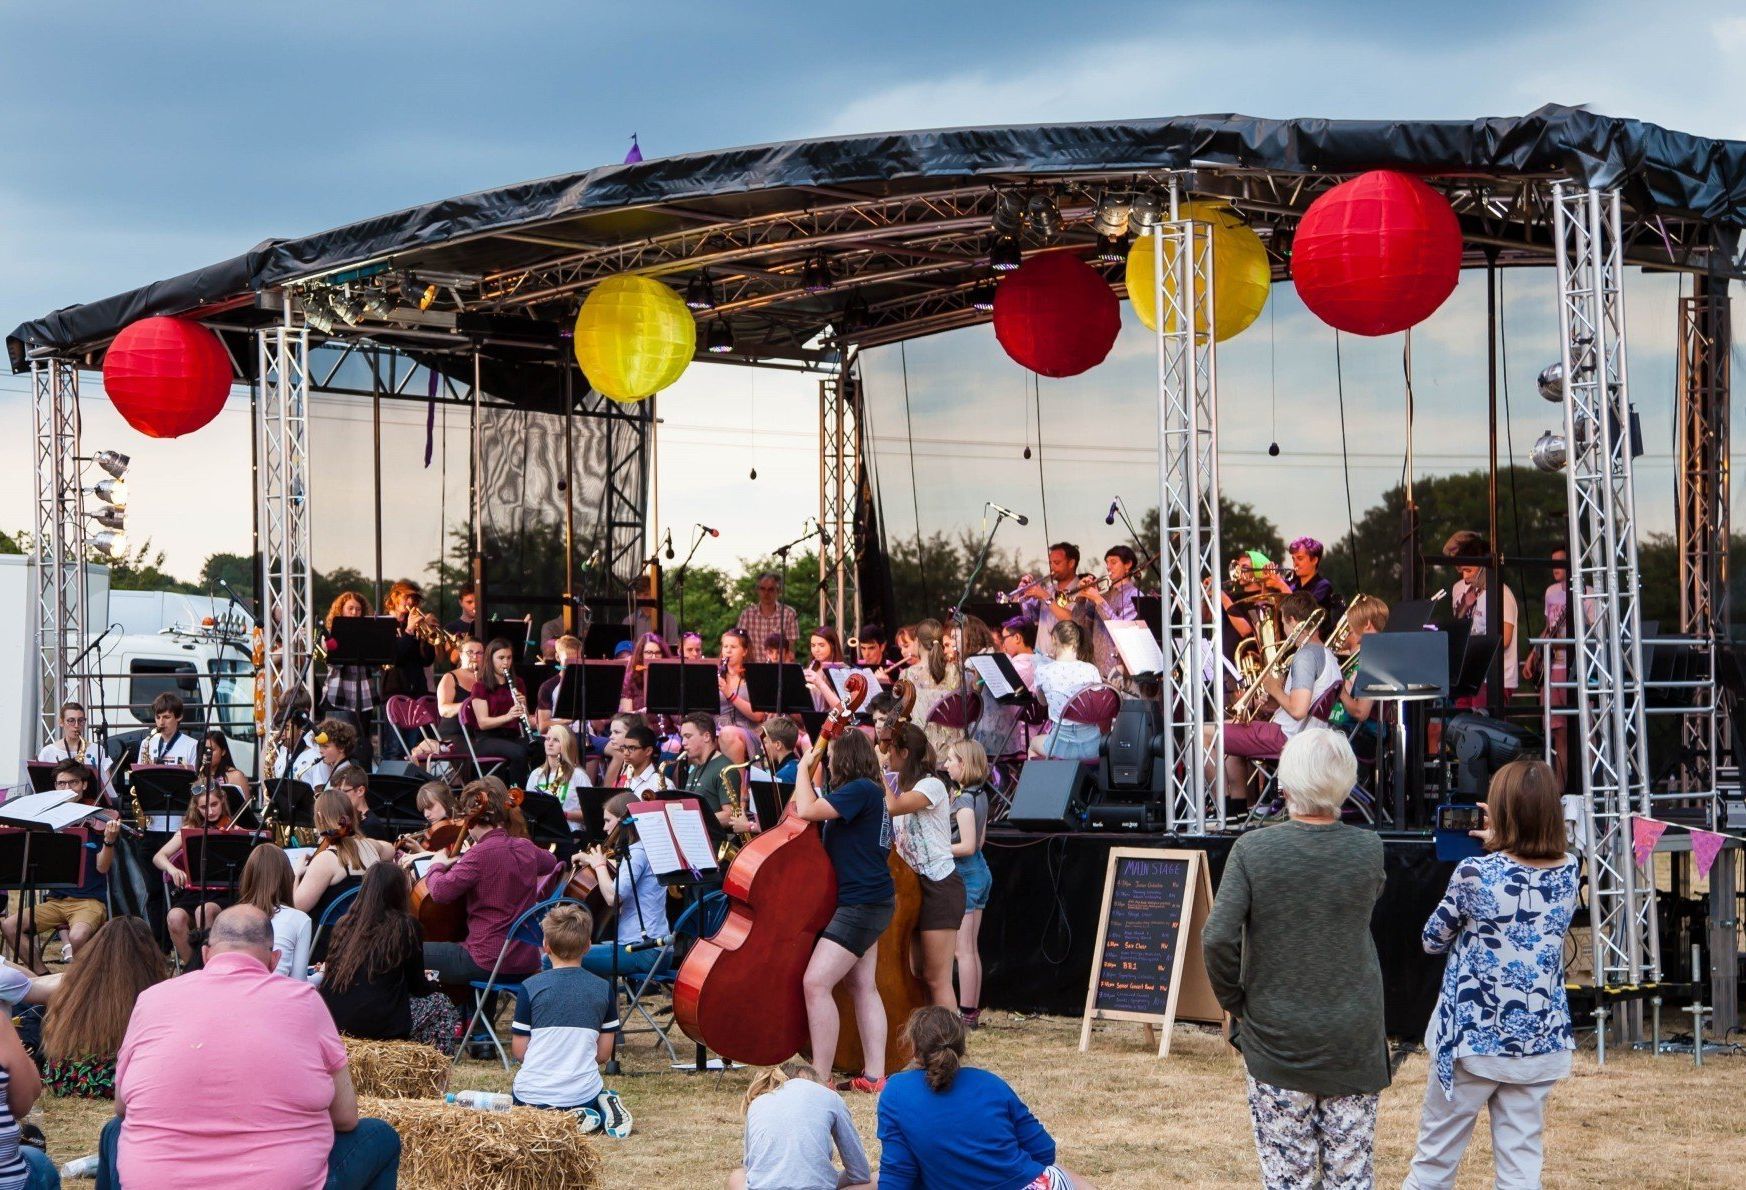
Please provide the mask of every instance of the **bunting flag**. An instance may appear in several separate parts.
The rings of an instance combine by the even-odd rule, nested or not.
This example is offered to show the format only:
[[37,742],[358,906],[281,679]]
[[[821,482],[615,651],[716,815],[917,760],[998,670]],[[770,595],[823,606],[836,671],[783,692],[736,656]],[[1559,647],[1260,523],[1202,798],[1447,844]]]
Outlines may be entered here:
[[624,159],[625,164],[639,163],[644,159],[638,142],[637,135],[633,131],[632,138],[632,144]]
[[1644,817],[1634,816],[1632,820],[1633,844],[1633,851],[1636,864],[1640,867],[1646,867],[1655,846],[1666,829],[1668,824]]
[[1714,862],[1726,842],[1726,836],[1719,833],[1694,828],[1691,832],[1692,838],[1692,851],[1700,878],[1707,878]]

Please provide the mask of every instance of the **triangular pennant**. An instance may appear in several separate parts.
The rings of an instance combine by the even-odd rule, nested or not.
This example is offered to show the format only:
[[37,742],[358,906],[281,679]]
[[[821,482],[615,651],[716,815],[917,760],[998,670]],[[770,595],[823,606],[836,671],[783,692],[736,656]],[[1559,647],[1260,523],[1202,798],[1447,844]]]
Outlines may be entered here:
[[632,139],[632,144],[624,159],[623,163],[628,164],[637,163],[644,160],[643,155],[638,142],[637,135],[633,132]]
[[1655,846],[1667,828],[1667,824],[1643,816],[1634,816],[1632,820],[1633,842],[1633,851],[1636,864],[1641,867],[1645,867]]
[[1692,851],[1700,878],[1707,878],[1713,863],[1725,844],[1727,836],[1706,830],[1694,829],[1692,833]]

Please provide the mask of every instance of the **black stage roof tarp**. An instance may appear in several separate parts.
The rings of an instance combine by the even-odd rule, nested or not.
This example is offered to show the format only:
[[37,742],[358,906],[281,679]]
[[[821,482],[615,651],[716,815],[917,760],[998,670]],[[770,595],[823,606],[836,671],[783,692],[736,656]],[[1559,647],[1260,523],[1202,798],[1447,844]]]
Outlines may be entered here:
[[[741,210],[807,209],[822,188],[877,187],[863,193],[925,192],[943,183],[1117,171],[1167,171],[1202,165],[1318,175],[1391,167],[1442,176],[1563,178],[1602,188],[1618,187],[1638,214],[1683,218],[1734,230],[1746,224],[1746,143],[1701,137],[1565,106],[1548,105],[1526,116],[1442,121],[1266,120],[1231,114],[1092,123],[944,129],[797,141],[659,158],[531,181],[413,207],[300,238],[267,240],[240,256],[112,297],[68,307],[21,325],[7,338],[14,370],[26,368],[26,351],[73,353],[100,348],[125,325],[147,315],[193,312],[345,266],[503,233],[523,232],[592,212],[646,210],[726,196],[747,196]],[[754,201],[765,193],[794,195],[773,204]]]

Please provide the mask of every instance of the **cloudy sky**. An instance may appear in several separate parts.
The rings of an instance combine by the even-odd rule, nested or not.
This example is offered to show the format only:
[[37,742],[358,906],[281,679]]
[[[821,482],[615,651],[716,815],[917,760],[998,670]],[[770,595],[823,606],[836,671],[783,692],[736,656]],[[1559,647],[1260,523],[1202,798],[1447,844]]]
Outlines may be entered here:
[[[634,130],[648,156],[807,136],[968,123],[1016,123],[1236,111],[1254,115],[1415,118],[1518,114],[1555,100],[1707,135],[1746,137],[1746,11],[1739,3],[1533,4],[1216,3],[985,6],[894,3],[840,18],[810,4],[662,7],[564,3],[308,3],[292,7],[173,2],[6,6],[0,18],[0,103],[14,132],[0,176],[0,324],[16,322],[229,256],[267,237],[301,234],[422,201],[621,159]],[[867,361],[891,528],[973,525],[986,498],[1032,513],[1032,537],[1010,542],[1028,553],[1040,546],[1045,492],[1050,533],[1098,540],[1109,496],[1121,493],[1137,511],[1155,502],[1150,427],[1149,345],[1131,318],[1109,365],[1079,380],[1041,383],[1042,469],[1023,459],[1023,377],[983,328],[920,342]],[[731,564],[797,534],[816,501],[816,387],[810,379],[699,366],[662,402],[661,517],[681,538],[692,521],[720,524],[713,562]],[[1332,539],[1345,523],[1332,336],[1282,290],[1273,311],[1221,353],[1226,487],[1288,528]],[[133,531],[168,548],[173,570],[190,574],[209,550],[248,548],[247,410],[237,399],[210,429],[176,444],[149,443],[117,422],[93,381],[85,402],[88,441],[137,456]],[[1467,470],[1483,456],[1483,287],[1468,283],[1415,339],[1420,471]],[[1398,474],[1402,445],[1398,339],[1341,344],[1355,507],[1361,513]],[[1650,526],[1669,519],[1673,282],[1645,277],[1631,288],[1632,386],[1647,425],[1641,514]],[[1519,456],[1551,420],[1530,387],[1555,338],[1544,273],[1509,277],[1513,443]],[[29,521],[28,378],[0,376],[0,529]],[[338,407],[316,430],[318,449],[356,451],[356,411]],[[394,537],[388,570],[415,569],[428,554],[418,531]],[[317,565],[368,564],[354,541],[317,537]],[[403,485],[426,527],[433,480]],[[317,500],[339,509],[361,494],[330,486]],[[899,434],[906,372],[915,434]],[[404,447],[417,426],[390,426]]]

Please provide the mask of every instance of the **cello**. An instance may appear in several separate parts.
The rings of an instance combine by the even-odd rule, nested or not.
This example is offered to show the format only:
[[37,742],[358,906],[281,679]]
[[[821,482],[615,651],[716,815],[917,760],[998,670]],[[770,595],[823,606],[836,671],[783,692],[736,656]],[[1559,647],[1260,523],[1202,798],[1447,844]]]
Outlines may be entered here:
[[[464,942],[467,931],[465,904],[461,901],[444,904],[429,896],[426,877],[420,877],[410,891],[409,912],[422,926],[424,941]],[[429,851],[451,856],[459,853],[473,823],[471,816],[464,818],[442,820],[427,830],[425,840]]]
[[[699,938],[682,963],[673,992],[674,1018],[687,1035],[728,1059],[748,1065],[777,1065],[808,1047],[810,1040],[802,979],[818,938],[835,910],[837,880],[818,827],[789,811],[771,828],[752,838],[736,857],[722,884],[730,909],[720,929],[709,938]],[[866,694],[865,678],[854,674],[844,682],[849,696],[820,729],[821,740],[833,739],[853,721],[853,708]]]
[[[895,903],[893,918],[879,939],[876,963],[876,985],[887,1015],[886,1072],[898,1070],[905,1064],[903,1028],[911,1013],[931,1002],[927,986],[916,972],[916,957],[913,953],[921,896],[918,877],[893,845],[887,855],[887,865],[894,883]],[[833,991],[841,1019],[835,1064],[855,1073],[865,1069],[865,1057],[851,998],[842,984]],[[907,723],[917,695],[913,684],[899,678],[891,690],[898,704],[879,732],[878,743],[882,748],[890,743],[898,726]]]

